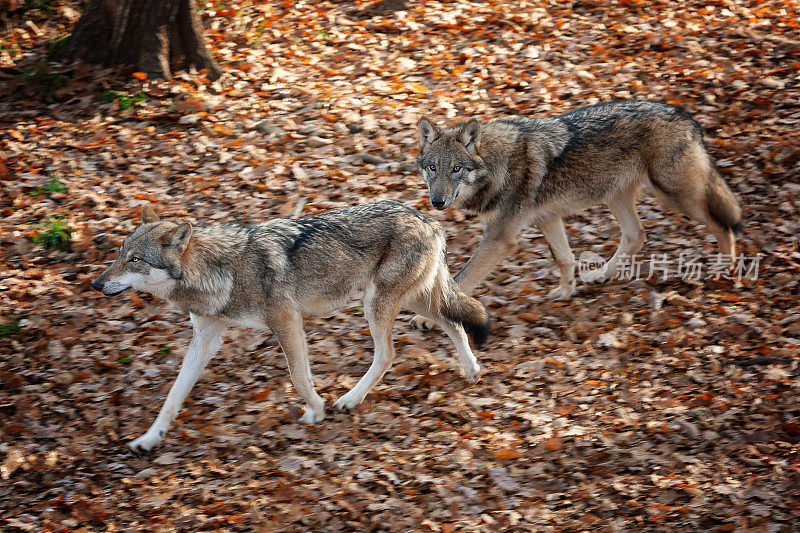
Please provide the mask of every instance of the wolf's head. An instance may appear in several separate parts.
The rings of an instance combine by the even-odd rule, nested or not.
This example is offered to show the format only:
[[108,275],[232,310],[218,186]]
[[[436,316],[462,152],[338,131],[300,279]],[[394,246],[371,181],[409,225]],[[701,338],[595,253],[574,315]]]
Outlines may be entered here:
[[92,287],[106,295],[115,295],[131,288],[148,292],[163,298],[168,295],[182,276],[181,256],[187,246],[192,235],[192,227],[189,223],[177,224],[161,220],[149,205],[145,204],[142,208],[142,223],[122,244],[118,258],[92,283]]
[[431,204],[438,209],[445,209],[452,205],[461,192],[472,187],[485,173],[483,159],[478,155],[481,139],[481,127],[478,121],[474,118],[465,123],[449,128],[439,129],[424,115],[419,122],[420,154],[418,162],[423,177],[428,184]]

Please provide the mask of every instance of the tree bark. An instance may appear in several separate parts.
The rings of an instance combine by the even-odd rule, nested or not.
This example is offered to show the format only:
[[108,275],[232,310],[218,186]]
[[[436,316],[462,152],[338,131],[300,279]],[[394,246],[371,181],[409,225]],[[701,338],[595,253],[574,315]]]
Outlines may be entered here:
[[221,74],[221,70],[211,55],[204,38],[200,17],[194,0],[90,0],[88,6],[61,50],[60,57],[71,59],[82,59],[94,64],[113,65],[131,65],[153,77],[171,78],[173,72],[193,65],[198,69],[207,69],[209,79],[217,79]]

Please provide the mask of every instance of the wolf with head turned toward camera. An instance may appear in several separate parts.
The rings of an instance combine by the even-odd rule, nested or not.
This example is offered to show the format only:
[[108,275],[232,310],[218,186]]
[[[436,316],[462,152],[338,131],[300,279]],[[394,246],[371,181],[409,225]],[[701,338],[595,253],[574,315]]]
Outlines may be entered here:
[[[607,205],[621,226],[621,242],[612,258],[585,278],[592,283],[612,279],[622,259],[638,253],[646,237],[635,207],[641,191],[649,191],[662,203],[706,225],[717,238],[722,256],[732,262],[735,257],[735,234],[742,222],[742,209],[707,152],[701,126],[680,106],[642,100],[623,100],[584,107],[558,116],[537,118],[503,118],[486,121],[471,120],[440,129],[424,116],[419,121],[420,154],[417,163],[428,186],[431,204],[438,209],[454,207],[478,216],[483,224],[483,235],[476,252],[454,278],[468,294],[497,264],[514,250],[519,233],[528,225],[537,224],[548,244],[561,273],[560,285],[548,294],[549,298],[566,299],[575,295],[575,263],[562,218],[599,204]],[[415,325],[430,325],[418,317]]]

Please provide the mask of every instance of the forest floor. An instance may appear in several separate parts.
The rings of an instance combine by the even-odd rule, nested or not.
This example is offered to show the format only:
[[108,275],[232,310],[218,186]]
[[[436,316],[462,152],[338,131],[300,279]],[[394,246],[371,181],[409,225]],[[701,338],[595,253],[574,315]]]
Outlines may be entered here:
[[[201,73],[180,73],[173,81],[147,80],[132,72],[55,63],[47,57],[48,46],[67,33],[79,15],[77,2],[39,2],[40,10],[0,14],[0,512],[0,531],[546,531],[614,530],[800,531],[800,282],[800,49],[798,1],[640,2],[410,2],[407,11],[392,11],[362,2],[248,2],[202,3],[205,28],[225,76],[210,84]],[[542,296],[557,283],[557,271],[541,234],[533,226],[520,236],[520,245],[475,292],[494,314],[493,335],[476,353],[485,371],[477,385],[464,382],[452,345],[440,331],[415,332],[404,313],[393,327],[399,358],[373,393],[351,414],[328,413],[324,422],[307,428],[297,421],[300,404],[274,336],[233,328],[219,356],[208,366],[160,448],[147,457],[129,454],[124,444],[149,428],[175,376],[191,333],[187,318],[141,292],[110,298],[93,292],[89,285],[138,222],[139,205],[148,200],[162,216],[201,223],[286,217],[381,199],[396,199],[436,216],[448,231],[450,268],[455,271],[470,257],[480,237],[480,224],[457,211],[433,211],[416,167],[418,118],[425,113],[441,123],[468,117],[557,114],[593,102],[630,97],[668,101],[685,106],[707,130],[708,148],[745,210],[740,276],[681,277],[679,272],[580,288],[572,301],[550,302]],[[358,298],[333,314],[305,320],[314,376],[328,407],[357,381],[369,365],[373,346]],[[648,234],[642,257],[665,254],[675,269],[683,256],[700,256],[706,268],[718,248],[706,228],[644,199],[639,210]],[[619,229],[607,209],[597,206],[567,220],[575,256],[590,250],[608,258],[618,241]],[[72,231],[69,251],[53,249]]]

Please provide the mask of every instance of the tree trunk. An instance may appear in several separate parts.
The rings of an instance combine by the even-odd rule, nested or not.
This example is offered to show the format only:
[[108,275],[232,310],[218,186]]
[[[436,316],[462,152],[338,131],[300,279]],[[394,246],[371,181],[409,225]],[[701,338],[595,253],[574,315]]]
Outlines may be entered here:
[[60,54],[64,58],[85,60],[91,63],[107,65],[131,65],[153,77],[171,78],[173,71],[193,66],[199,69],[207,69],[209,79],[217,79],[222,72],[207,48],[198,11],[194,0],[91,0],[70,37],[66,40]]

